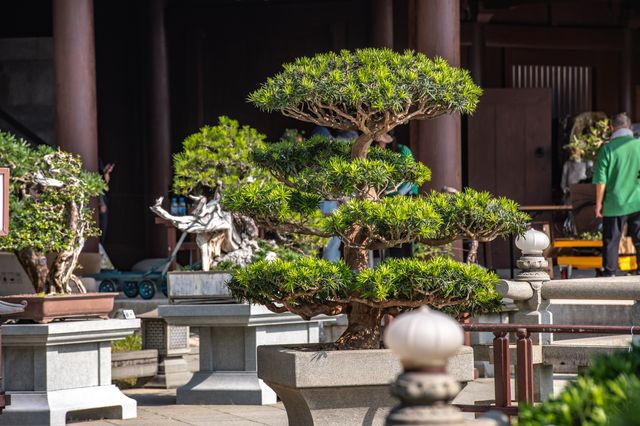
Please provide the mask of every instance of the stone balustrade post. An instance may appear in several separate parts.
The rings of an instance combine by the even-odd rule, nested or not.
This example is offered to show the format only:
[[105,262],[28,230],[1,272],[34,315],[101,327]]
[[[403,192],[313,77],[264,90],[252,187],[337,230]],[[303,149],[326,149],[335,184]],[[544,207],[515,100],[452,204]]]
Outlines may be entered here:
[[[548,262],[543,255],[543,251],[549,246],[550,241],[546,234],[530,228],[523,236],[516,239],[516,246],[523,252],[517,263],[520,272],[513,281],[501,280],[495,289],[504,297],[512,299],[518,309],[510,315],[510,323],[521,324],[553,324],[552,314],[548,309],[550,301],[542,297],[542,289],[545,283],[551,281],[547,272]],[[551,344],[554,336],[550,333],[533,333],[530,338],[534,346],[534,398],[537,402],[547,400],[549,395],[553,393],[553,366],[543,364],[541,346]]]
[[418,426],[462,426],[468,424],[499,426],[508,424],[505,417],[495,413],[474,422],[466,421],[461,410],[449,403],[460,392],[460,385],[445,369],[448,358],[454,355],[463,346],[464,336],[461,326],[445,314],[424,307],[398,316],[385,330],[384,343],[400,360],[404,369],[391,386],[391,393],[402,402],[392,409],[386,420],[385,426],[413,425]]
[[[522,324],[553,324],[552,314],[548,311],[549,301],[542,297],[542,288],[545,282],[551,281],[547,272],[548,262],[543,256],[543,252],[549,245],[549,239],[544,233],[530,228],[523,236],[516,239],[516,245],[523,253],[516,263],[520,271],[513,281],[507,280],[501,280],[496,289],[502,296],[513,300],[518,310],[510,315],[510,322]],[[548,333],[537,333],[531,337],[534,344],[550,344],[552,340],[552,335]]]

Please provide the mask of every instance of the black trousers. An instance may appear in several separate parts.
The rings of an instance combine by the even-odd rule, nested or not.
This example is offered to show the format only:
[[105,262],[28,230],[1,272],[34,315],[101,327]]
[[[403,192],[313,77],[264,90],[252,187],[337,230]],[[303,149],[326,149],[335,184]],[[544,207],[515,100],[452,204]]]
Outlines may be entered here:
[[603,259],[604,275],[609,276],[615,275],[615,273],[618,269],[618,262],[619,244],[621,237],[624,224],[627,223],[627,233],[632,238],[636,253],[636,257],[637,265],[640,265],[640,212],[623,216],[603,217],[603,250],[602,255]]

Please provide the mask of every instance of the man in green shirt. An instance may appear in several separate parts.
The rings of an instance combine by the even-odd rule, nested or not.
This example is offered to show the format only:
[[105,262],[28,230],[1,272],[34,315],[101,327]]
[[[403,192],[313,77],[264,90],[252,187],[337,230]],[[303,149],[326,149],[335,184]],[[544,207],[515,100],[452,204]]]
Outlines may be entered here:
[[593,182],[596,186],[596,201],[595,216],[603,219],[603,264],[605,276],[614,276],[618,268],[618,251],[623,225],[627,223],[628,235],[632,237],[636,251],[636,256],[640,256],[640,140],[635,139],[630,128],[630,121],[625,113],[615,115],[611,120],[612,134],[609,143],[602,146],[597,156],[594,168]]

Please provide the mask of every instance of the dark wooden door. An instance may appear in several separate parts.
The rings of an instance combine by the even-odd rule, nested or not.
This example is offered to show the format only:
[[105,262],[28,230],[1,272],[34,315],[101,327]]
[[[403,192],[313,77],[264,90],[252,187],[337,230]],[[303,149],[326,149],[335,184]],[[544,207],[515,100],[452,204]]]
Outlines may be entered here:
[[[468,185],[474,189],[487,191],[495,195],[508,197],[523,205],[552,204],[552,183],[551,179],[552,161],[552,93],[550,89],[485,89],[475,113],[468,119]],[[495,268],[509,267],[508,246],[506,242],[497,241],[492,244],[492,259],[489,260]]]

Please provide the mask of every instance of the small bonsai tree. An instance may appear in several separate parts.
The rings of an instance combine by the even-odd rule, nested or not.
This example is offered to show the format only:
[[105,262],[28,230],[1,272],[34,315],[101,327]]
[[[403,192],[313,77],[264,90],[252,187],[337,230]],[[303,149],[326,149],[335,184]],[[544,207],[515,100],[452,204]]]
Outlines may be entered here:
[[[527,217],[518,212],[515,202],[470,190],[455,194],[432,193],[426,197],[391,196],[403,182],[423,183],[430,178],[430,170],[420,163],[396,153],[369,146],[375,137],[413,119],[426,119],[453,112],[473,112],[481,92],[466,71],[451,67],[442,59],[431,60],[420,54],[409,51],[399,54],[387,49],[364,49],[352,52],[328,53],[295,60],[248,97],[252,103],[267,111],[277,110],[288,116],[342,130],[355,129],[362,133],[354,142],[347,142],[315,136],[303,141],[288,140],[255,149],[252,158],[255,163],[271,173],[277,181],[255,182],[226,191],[223,198],[225,208],[254,218],[259,225],[269,228],[326,237],[339,235],[344,245],[344,262],[333,263],[310,257],[290,261],[257,262],[235,273],[229,285],[234,295],[246,300],[263,304],[276,313],[289,311],[308,319],[319,314],[348,314],[348,327],[337,343],[338,348],[379,348],[382,315],[426,305],[457,315],[497,309],[501,300],[492,287],[498,277],[478,266],[437,257],[426,262],[413,259],[393,259],[369,270],[369,250],[413,242],[442,245],[463,237],[484,242],[508,233],[518,234],[524,231]],[[339,206],[329,217],[322,216],[317,206],[322,199],[338,201]]]
[[[72,293],[69,282],[74,282],[81,293],[85,291],[81,282],[73,273],[87,237],[100,235],[93,218],[94,211],[89,205],[91,198],[101,194],[107,187],[100,174],[84,171],[79,156],[45,146],[32,148],[25,142],[8,133],[0,132],[0,164],[8,166],[11,172],[9,193],[11,226],[8,237],[0,239],[0,249],[14,252],[31,281],[37,293]],[[47,268],[46,253],[55,253],[52,265]]]
[[189,215],[175,217],[161,207],[162,197],[150,209],[158,215],[170,221],[181,231],[196,234],[196,242],[200,248],[203,270],[207,271],[218,263],[228,260],[233,263],[246,263],[258,249],[257,241],[258,230],[251,219],[223,211],[218,204],[223,188],[242,184],[265,175],[248,161],[249,154],[252,148],[263,146],[264,136],[249,126],[240,126],[238,122],[222,115],[216,126],[206,126],[184,140],[182,151],[174,156],[174,172],[173,189],[176,194],[189,196],[197,202]]
[[565,149],[575,152],[580,159],[585,162],[593,162],[598,154],[600,147],[608,142],[611,136],[610,122],[606,116],[602,117],[603,113],[583,113],[578,118],[572,130],[570,138],[570,143],[564,146]]

